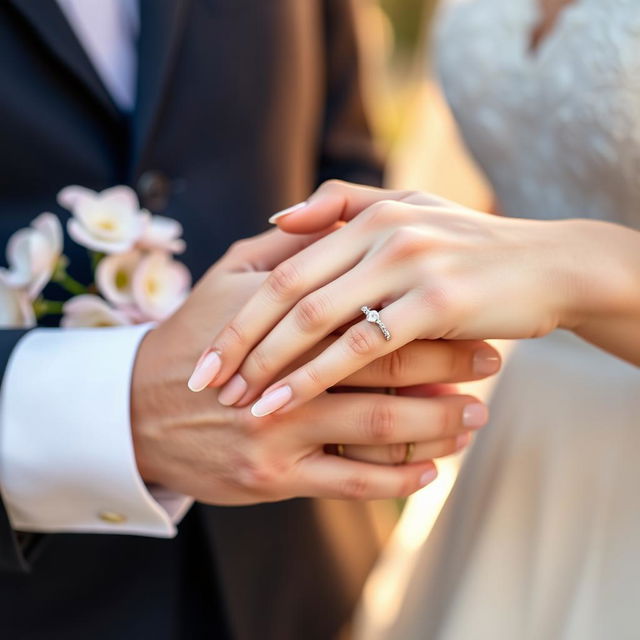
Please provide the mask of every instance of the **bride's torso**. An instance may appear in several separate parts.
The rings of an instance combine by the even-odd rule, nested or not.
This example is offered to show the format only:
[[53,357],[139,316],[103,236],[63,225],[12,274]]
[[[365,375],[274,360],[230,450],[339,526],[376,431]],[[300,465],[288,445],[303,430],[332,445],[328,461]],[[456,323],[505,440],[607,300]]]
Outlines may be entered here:
[[468,147],[491,182],[502,211],[507,215],[535,218],[589,217],[614,221],[640,229],[640,2],[636,0],[575,0],[564,8],[551,28],[532,51],[532,37],[542,18],[538,0],[445,0],[437,28],[436,51],[438,75]]

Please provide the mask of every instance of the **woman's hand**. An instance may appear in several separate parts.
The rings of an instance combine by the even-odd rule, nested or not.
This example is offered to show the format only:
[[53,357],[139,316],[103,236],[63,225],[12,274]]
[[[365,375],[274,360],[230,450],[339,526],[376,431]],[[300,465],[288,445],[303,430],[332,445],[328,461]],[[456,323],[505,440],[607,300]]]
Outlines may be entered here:
[[[258,416],[297,407],[378,358],[384,357],[415,340],[509,338],[540,337],[558,327],[581,327],[594,306],[601,312],[629,310],[628,293],[629,275],[614,258],[615,248],[601,246],[604,237],[621,233],[616,225],[582,221],[536,221],[488,216],[421,193],[391,192],[333,182],[323,185],[304,206],[277,220],[280,226],[294,232],[311,232],[342,222],[348,223],[279,265],[242,310],[215,338],[206,353],[216,353],[221,360],[220,369],[206,382],[217,387],[231,379],[230,386],[244,391],[235,401],[239,406],[253,400],[270,384],[252,411]],[[271,381],[287,366],[335,330],[352,322],[348,329],[317,356],[271,385]],[[378,326],[364,320],[360,307],[382,308],[380,316],[393,338],[386,342]]]
[[[408,345],[392,356],[376,360],[298,410],[263,421],[251,415],[249,409],[229,407],[222,394],[210,389],[194,397],[184,384],[198,354],[208,342],[212,324],[222,328],[262,285],[270,269],[314,240],[275,231],[236,244],[199,282],[183,306],[144,338],[136,360],[132,384],[132,432],[137,463],[145,481],[159,484],[213,504],[246,504],[301,496],[359,498],[377,498],[407,495],[435,478],[434,458],[448,455],[467,445],[472,433],[486,422],[486,408],[470,396],[455,394],[453,390],[415,389],[410,386],[441,379],[461,380],[483,376],[500,368],[499,356],[490,346],[480,342],[450,344],[441,343]],[[308,360],[337,339],[331,335],[302,358]],[[329,443],[344,445],[344,459],[334,455]],[[387,395],[384,388],[407,385],[397,395]]]

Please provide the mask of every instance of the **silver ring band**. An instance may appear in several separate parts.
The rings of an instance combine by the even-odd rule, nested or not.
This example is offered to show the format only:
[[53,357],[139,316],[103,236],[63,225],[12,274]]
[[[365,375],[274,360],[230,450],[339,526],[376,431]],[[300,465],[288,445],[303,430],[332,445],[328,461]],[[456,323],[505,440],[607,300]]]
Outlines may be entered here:
[[375,310],[370,309],[366,306],[362,306],[361,309],[362,312],[365,316],[367,321],[376,324],[380,329],[386,341],[391,341],[391,334],[385,325],[380,318],[379,312]]

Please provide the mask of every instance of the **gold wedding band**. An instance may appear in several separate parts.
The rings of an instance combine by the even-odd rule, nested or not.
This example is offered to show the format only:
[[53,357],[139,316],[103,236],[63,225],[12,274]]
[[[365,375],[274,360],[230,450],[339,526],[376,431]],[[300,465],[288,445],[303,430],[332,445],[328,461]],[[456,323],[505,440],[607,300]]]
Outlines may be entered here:
[[406,465],[410,463],[412,459],[415,452],[416,444],[415,442],[407,442],[406,445],[406,450],[404,458],[401,464]]
[[337,454],[339,457],[344,457],[345,455],[345,445],[343,444],[336,444],[336,448]]

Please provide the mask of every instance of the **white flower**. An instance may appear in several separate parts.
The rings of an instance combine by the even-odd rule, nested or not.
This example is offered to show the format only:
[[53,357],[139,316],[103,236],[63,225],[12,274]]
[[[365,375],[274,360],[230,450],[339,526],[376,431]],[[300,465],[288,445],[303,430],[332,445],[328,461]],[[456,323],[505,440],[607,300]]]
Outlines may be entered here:
[[99,263],[96,270],[96,284],[99,290],[107,300],[118,307],[122,307],[134,304],[133,287],[133,275],[143,256],[142,251],[134,250],[128,252],[106,256]]
[[61,320],[61,326],[67,328],[90,327],[101,327],[122,326],[132,324],[126,314],[119,310],[112,307],[104,300],[98,296],[89,294],[73,297],[63,305],[63,316]]
[[58,219],[53,213],[44,213],[33,220],[30,227],[21,229],[12,235],[8,242],[6,251],[9,270],[3,271],[7,284],[16,289],[24,289],[32,300],[36,298],[44,288],[51,278],[62,252],[63,244],[63,231]]
[[5,328],[30,328],[35,326],[35,316],[29,295],[25,289],[18,289],[11,286],[7,281],[6,274],[0,274],[0,327]]
[[180,306],[187,296],[191,282],[191,277],[189,271],[184,264],[172,259],[166,252],[154,251],[144,257],[136,269],[133,278],[133,296],[137,307],[149,320],[162,320],[169,316]]
[[183,231],[182,225],[177,220],[162,216],[154,215],[151,218],[138,242],[139,247],[147,249],[159,249],[174,254],[183,253],[186,247],[185,241],[181,238]]
[[98,193],[82,187],[68,186],[58,194],[58,202],[72,212],[73,216],[68,223],[68,234],[78,243],[92,250],[109,254],[125,252],[131,249],[140,238],[149,222],[150,215],[146,210],[141,210],[135,192],[127,186],[116,186]]

